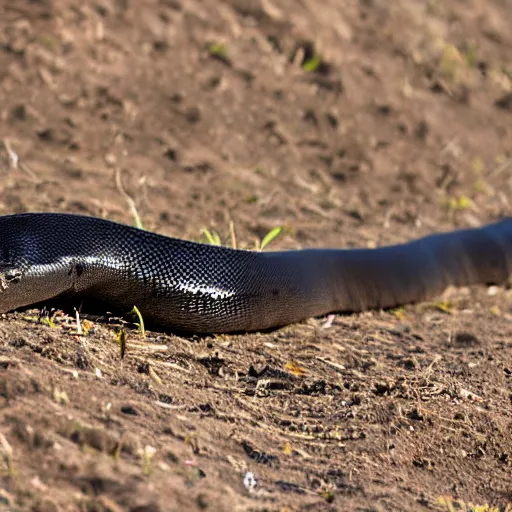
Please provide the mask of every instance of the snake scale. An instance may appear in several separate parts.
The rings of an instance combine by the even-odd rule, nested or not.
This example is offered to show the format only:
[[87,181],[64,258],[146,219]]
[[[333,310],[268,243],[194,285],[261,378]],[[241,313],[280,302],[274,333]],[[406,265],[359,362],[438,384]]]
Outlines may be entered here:
[[386,308],[427,300],[439,295],[449,286],[466,286],[476,284],[505,284],[512,275],[512,217],[483,227],[434,234],[407,243],[373,249],[308,249],[272,252],[245,251],[175,239],[99,218],[59,213],[24,213],[0,216],[0,313],[42,303],[58,297],[67,300],[83,299],[104,304],[112,311],[127,313],[136,305],[147,323],[166,329],[199,333],[245,332],[269,329],[334,312],[358,312],[369,309]]

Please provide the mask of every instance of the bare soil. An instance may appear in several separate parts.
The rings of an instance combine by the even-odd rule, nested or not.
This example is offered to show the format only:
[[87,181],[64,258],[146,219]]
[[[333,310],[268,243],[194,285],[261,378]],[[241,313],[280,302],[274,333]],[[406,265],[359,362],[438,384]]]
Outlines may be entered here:
[[[277,225],[285,229],[272,248],[377,246],[406,240],[432,232],[482,224],[512,213],[512,3],[508,0],[423,1],[349,0],[22,0],[0,3],[0,212],[67,211],[134,223],[128,202],[115,182],[117,172],[148,230],[198,241],[202,228],[216,229],[229,244],[232,221],[239,245],[248,247]],[[451,290],[440,301],[392,311],[311,320],[270,333],[185,339],[168,333],[128,331],[123,359],[117,341],[118,325],[82,322],[79,335],[75,319],[57,315],[52,323],[34,311],[4,315],[0,323],[0,511],[147,511],[444,510],[489,505],[501,511],[512,508],[512,290],[477,288]]]

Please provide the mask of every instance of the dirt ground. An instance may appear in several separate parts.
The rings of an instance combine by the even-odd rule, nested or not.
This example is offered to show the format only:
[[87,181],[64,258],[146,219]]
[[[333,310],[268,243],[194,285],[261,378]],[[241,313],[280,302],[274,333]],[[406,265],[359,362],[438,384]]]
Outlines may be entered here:
[[[403,0],[69,0],[0,1],[0,212],[59,211],[89,214],[133,224],[129,203],[116,182],[119,176],[148,230],[200,241],[202,228],[216,229],[229,244],[232,221],[239,245],[248,247],[277,225],[285,228],[270,248],[375,246],[407,240],[435,231],[478,225],[512,213],[512,3],[508,0],[421,1]],[[0,321],[0,511],[142,511],[449,510],[512,510],[512,290],[476,288],[452,290],[441,300],[390,311],[311,320],[267,334],[187,338],[129,328],[123,359],[117,341],[118,325],[83,321],[80,335],[74,318],[58,315],[50,322],[35,311],[7,314]]]

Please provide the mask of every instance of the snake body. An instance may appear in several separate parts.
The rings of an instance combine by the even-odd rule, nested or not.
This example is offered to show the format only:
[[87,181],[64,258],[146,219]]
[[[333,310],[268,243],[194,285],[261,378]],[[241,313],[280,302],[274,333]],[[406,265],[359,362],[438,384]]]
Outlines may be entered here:
[[172,238],[99,218],[59,213],[25,213],[0,216],[0,313],[42,303],[58,297],[96,301],[124,314],[137,305],[145,321],[167,329],[201,333],[214,333],[264,330],[335,312],[357,312],[369,309],[390,307],[427,300],[439,295],[450,285],[503,284],[512,276],[512,217],[483,227],[430,235],[407,243],[373,249],[310,249],[274,252],[254,252],[198,243]]

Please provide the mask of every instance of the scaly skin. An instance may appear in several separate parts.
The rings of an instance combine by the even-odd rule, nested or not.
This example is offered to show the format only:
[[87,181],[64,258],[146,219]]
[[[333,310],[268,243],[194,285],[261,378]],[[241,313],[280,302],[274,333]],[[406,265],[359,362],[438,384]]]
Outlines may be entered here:
[[0,216],[0,313],[62,297],[99,301],[114,311],[127,314],[136,304],[146,322],[167,329],[201,333],[253,331],[277,327],[333,312],[354,312],[377,308],[386,308],[430,299],[442,293],[448,285],[503,284],[512,276],[512,217],[481,228],[432,235],[404,244],[374,249],[313,249],[278,252],[250,252],[178,240],[98,218],[56,213],[29,213]]

